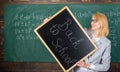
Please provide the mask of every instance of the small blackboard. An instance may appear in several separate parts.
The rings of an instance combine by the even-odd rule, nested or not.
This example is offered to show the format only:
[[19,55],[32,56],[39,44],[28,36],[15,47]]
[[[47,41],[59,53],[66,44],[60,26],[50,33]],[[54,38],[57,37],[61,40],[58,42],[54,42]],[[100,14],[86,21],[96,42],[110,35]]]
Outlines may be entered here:
[[74,67],[76,66],[76,62],[80,60],[83,60],[97,50],[97,47],[95,45],[84,30],[80,24],[74,16],[70,10],[66,5],[64,8],[63,8],[51,17],[48,22],[44,23],[43,23],[34,30],[34,31],[46,47],[58,63],[60,65],[64,72],[68,72],[69,71]]

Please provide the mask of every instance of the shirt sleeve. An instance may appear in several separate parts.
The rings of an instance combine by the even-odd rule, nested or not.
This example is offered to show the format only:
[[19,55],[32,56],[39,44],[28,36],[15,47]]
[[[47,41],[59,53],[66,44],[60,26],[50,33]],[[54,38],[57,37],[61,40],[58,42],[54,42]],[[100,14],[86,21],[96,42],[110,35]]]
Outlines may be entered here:
[[102,56],[102,60],[101,63],[93,64],[90,65],[90,69],[92,69],[96,71],[108,71],[110,67],[110,63],[111,55],[110,56],[111,50],[111,44],[109,44],[109,47],[108,45],[104,52]]
[[93,69],[94,70],[95,69],[95,65],[91,64],[89,68],[89,69]]

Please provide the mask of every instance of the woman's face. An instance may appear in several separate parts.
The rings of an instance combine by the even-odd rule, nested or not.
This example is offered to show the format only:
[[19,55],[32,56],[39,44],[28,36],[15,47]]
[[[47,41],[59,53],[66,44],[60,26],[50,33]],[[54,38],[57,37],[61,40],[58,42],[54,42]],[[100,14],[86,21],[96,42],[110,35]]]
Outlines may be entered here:
[[98,21],[95,17],[92,17],[91,26],[91,30],[99,30],[100,29],[100,25]]

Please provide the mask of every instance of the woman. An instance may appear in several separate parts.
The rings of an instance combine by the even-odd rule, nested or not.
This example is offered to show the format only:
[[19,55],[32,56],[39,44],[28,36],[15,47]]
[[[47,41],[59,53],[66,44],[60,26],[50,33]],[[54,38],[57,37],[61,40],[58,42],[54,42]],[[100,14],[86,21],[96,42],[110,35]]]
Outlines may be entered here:
[[93,13],[91,24],[91,29],[89,30],[85,29],[88,34],[94,42],[98,48],[98,50],[86,59],[83,61],[79,61],[76,63],[77,67],[73,69],[73,72],[100,72],[98,71],[103,72],[108,71],[109,67],[110,69],[110,64],[111,54],[110,56],[111,48],[111,44],[110,40],[109,40],[105,37],[109,34],[108,23],[107,17],[103,14],[101,13],[95,13],[94,15]]

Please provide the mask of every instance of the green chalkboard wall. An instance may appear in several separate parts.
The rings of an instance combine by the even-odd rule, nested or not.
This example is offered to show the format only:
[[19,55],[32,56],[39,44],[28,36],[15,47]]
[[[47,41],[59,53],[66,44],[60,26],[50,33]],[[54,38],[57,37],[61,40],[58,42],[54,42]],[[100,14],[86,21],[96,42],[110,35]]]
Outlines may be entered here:
[[51,55],[33,31],[36,27],[40,25],[45,18],[51,16],[65,6],[68,6],[80,23],[83,27],[89,27],[90,25],[91,19],[91,15],[96,12],[101,12],[105,14],[108,18],[109,22],[110,33],[108,37],[111,40],[112,44],[111,52],[112,58],[112,62],[120,62],[120,40],[120,5],[118,4],[15,4],[11,5],[7,4],[9,5],[5,5],[4,10],[4,60],[7,61],[26,62],[55,62],[54,58]]

